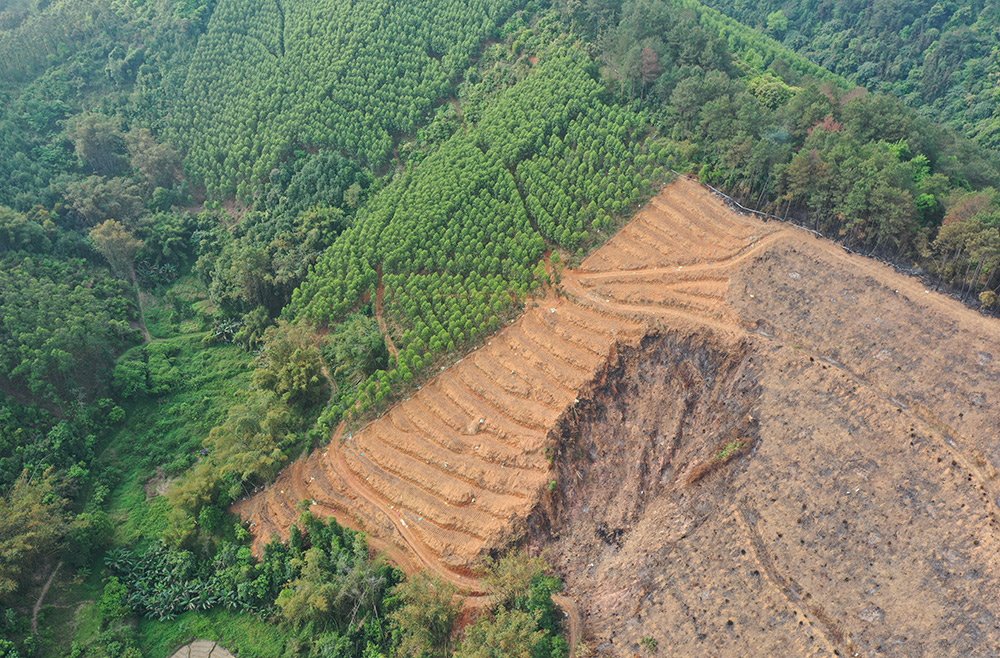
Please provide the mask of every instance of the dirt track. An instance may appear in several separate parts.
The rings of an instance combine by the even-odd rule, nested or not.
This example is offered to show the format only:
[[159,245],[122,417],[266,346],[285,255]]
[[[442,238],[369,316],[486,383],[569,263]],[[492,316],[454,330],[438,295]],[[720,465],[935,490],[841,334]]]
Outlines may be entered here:
[[[996,515],[1000,501],[997,390],[1000,377],[998,325],[888,269],[788,226],[740,217],[691,181],[673,183],[605,246],[563,276],[560,292],[531,304],[521,319],[368,427],[294,464],[266,491],[236,505],[261,542],[275,533],[286,536],[299,501],[369,533],[374,545],[408,569],[429,568],[473,593],[479,586],[473,570],[483,553],[522,538],[550,552],[582,614],[589,643],[604,655],[634,655],[646,635],[676,655],[998,655],[1000,628],[995,601],[1000,600]],[[724,448],[732,442],[753,447],[731,457]]]

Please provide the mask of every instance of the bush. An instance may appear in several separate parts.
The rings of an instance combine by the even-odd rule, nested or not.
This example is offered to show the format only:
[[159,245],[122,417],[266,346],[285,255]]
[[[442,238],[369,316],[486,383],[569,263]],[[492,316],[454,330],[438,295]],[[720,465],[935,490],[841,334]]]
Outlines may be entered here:
[[68,536],[68,540],[72,550],[68,552],[67,558],[74,566],[82,566],[93,563],[94,559],[106,550],[110,542],[114,529],[111,519],[105,511],[97,511],[85,512],[77,516],[70,525]]
[[127,600],[128,593],[128,589],[120,580],[117,576],[111,576],[106,580],[99,603],[99,607],[102,617],[106,622],[120,621],[124,619],[130,612]]
[[148,369],[145,357],[145,352],[142,348],[129,352],[116,363],[112,377],[112,385],[114,390],[121,398],[126,399],[134,398],[149,393],[148,378]]
[[415,658],[431,658],[449,655],[452,627],[461,610],[461,605],[455,601],[456,588],[422,571],[397,587],[394,593],[401,604],[390,616],[398,628],[401,638],[396,655]]
[[302,409],[313,406],[325,397],[327,385],[322,369],[322,357],[314,339],[305,328],[280,321],[277,326],[269,328],[264,334],[264,347],[257,361],[257,368],[253,376],[254,386],[272,392],[282,401]]

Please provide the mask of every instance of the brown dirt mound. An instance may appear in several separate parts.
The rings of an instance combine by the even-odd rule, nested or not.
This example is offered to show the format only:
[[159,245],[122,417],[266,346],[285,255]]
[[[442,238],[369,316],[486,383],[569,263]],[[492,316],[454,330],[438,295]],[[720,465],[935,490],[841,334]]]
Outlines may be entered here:
[[286,536],[299,500],[311,500],[313,510],[369,532],[375,546],[408,569],[429,568],[473,593],[479,586],[472,569],[483,554],[522,538],[551,554],[576,602],[591,644],[603,655],[636,655],[645,636],[675,655],[996,655],[1000,632],[995,606],[1000,594],[996,515],[1000,501],[997,384],[1000,380],[998,325],[888,269],[793,228],[739,216],[694,183],[680,180],[667,188],[609,243],[566,274],[557,293],[531,304],[521,319],[375,423],[290,466],[270,489],[236,505],[261,542],[275,533]]

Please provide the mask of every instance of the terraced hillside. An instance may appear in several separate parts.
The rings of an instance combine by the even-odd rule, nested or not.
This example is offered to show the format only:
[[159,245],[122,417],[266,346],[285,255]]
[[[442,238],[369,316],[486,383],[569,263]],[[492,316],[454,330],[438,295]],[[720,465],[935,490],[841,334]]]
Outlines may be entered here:
[[[673,184],[605,247],[587,259],[579,271],[565,273],[559,291],[534,302],[517,322],[505,328],[484,346],[422,388],[418,393],[363,429],[332,442],[330,448],[293,464],[267,492],[238,504],[237,510],[252,522],[259,542],[276,532],[284,536],[297,515],[296,502],[309,500],[314,512],[332,514],[347,524],[365,528],[388,549],[411,549],[419,560],[475,588],[470,572],[487,549],[506,544],[546,491],[552,476],[550,431],[618,345],[637,343],[653,320],[668,320],[696,327],[705,323],[725,329],[726,313],[722,305],[727,268],[774,230],[747,224],[723,231],[708,214],[692,211],[708,194],[691,182]],[[654,299],[635,299],[630,290],[643,282],[665,284]],[[722,256],[714,263],[693,248],[700,243]],[[720,206],[709,200],[709,213],[718,212]]]
[[409,570],[429,568],[473,593],[479,588],[473,571],[482,554],[520,539],[550,554],[582,611],[585,633],[600,655],[633,655],[647,636],[677,655],[875,655],[987,655],[1000,641],[994,606],[1000,591],[996,516],[1000,502],[997,385],[1000,380],[1000,331],[996,324],[884,267],[794,228],[738,216],[692,181],[672,183],[615,237],[486,344],[370,425],[291,465],[271,488],[236,505],[260,541],[288,531],[300,502],[369,532],[376,546]]

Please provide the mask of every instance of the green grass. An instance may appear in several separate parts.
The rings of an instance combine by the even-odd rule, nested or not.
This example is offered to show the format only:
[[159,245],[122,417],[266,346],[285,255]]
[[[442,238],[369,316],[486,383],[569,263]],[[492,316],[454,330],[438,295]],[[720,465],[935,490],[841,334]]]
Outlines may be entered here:
[[[81,637],[87,638],[96,637],[100,629],[100,616],[96,602],[100,595],[102,587],[101,577],[93,573],[74,573],[65,564],[53,582],[39,615],[38,656],[42,658],[65,658],[74,639]],[[29,603],[33,603],[38,594],[36,589],[30,592]],[[23,611],[30,616],[30,605]]]
[[[237,346],[204,344],[207,323],[198,313],[205,299],[191,279],[184,279],[148,306],[146,318],[155,343],[149,348],[168,355],[170,366],[176,369],[171,390],[161,395],[137,399],[125,406],[126,417],[121,428],[111,437],[102,457],[103,464],[121,471],[121,478],[108,497],[107,508],[115,523],[115,546],[133,546],[160,538],[167,525],[168,502],[164,496],[148,498],[144,485],[161,470],[167,478],[176,477],[196,462],[206,434],[224,419],[227,412],[249,386],[252,356]],[[140,620],[136,634],[144,655],[153,658],[165,658],[180,646],[193,639],[213,639],[244,658],[272,658],[283,654],[286,635],[280,628],[250,615],[217,610],[206,613],[189,612],[170,622]],[[78,624],[78,638],[88,629],[96,633],[95,627]]]
[[143,486],[161,469],[168,478],[179,475],[196,461],[202,442],[212,427],[223,420],[228,409],[249,385],[251,356],[241,349],[230,345],[203,345],[203,332],[175,336],[157,341],[157,349],[165,348],[177,373],[175,388],[164,395],[140,399],[126,406],[126,417],[122,426],[111,438],[102,458],[103,463],[121,471],[121,480],[109,496],[109,510],[116,522],[116,543],[126,545],[160,536],[165,527],[166,501],[159,497],[148,500]]
[[749,446],[750,442],[744,439],[740,439],[729,442],[718,451],[713,460],[721,462],[725,461],[746,449]]
[[[200,313],[206,295],[198,282],[188,276],[155,298],[147,298],[146,320],[154,340],[147,349],[167,357],[171,386],[163,393],[135,398],[122,404],[127,414],[121,426],[104,441],[99,463],[106,476],[98,480],[112,484],[103,505],[114,521],[113,545],[132,547],[158,539],[166,527],[169,504],[164,496],[148,497],[144,487],[160,468],[168,478],[179,475],[197,460],[203,441],[212,427],[219,423],[250,383],[252,356],[237,346],[204,344],[210,320]],[[167,658],[176,647],[195,637],[217,640],[244,658],[281,656],[286,638],[282,629],[249,615],[216,610],[210,613],[188,613],[171,622],[139,621],[137,632],[145,657]],[[64,567],[50,593],[50,600],[59,607],[44,607],[40,627],[53,630],[41,632],[40,658],[62,658],[70,654],[71,644],[93,647],[100,643],[101,615],[98,604],[105,574],[95,564],[95,572],[81,578]]]
[[139,643],[144,655],[150,658],[167,658],[179,647],[195,639],[205,639],[215,641],[241,658],[279,658],[284,652],[287,636],[279,627],[247,614],[238,614],[225,610],[214,610],[206,613],[188,612],[169,622],[141,620],[138,630]]

